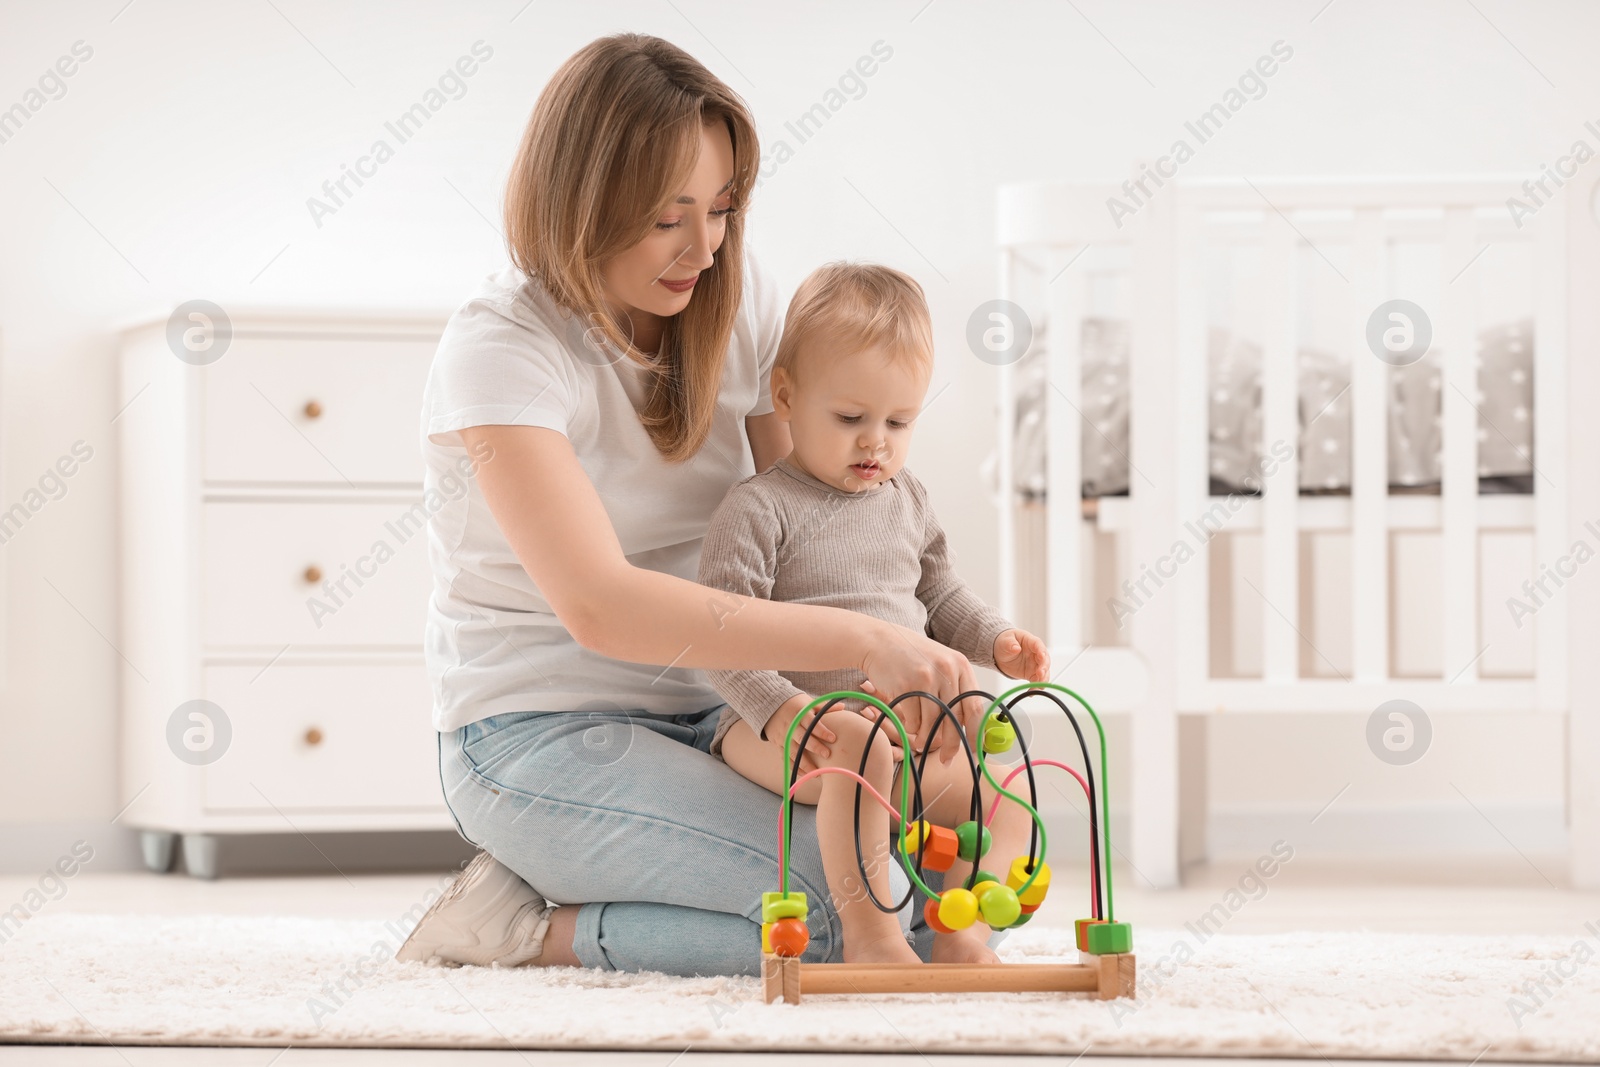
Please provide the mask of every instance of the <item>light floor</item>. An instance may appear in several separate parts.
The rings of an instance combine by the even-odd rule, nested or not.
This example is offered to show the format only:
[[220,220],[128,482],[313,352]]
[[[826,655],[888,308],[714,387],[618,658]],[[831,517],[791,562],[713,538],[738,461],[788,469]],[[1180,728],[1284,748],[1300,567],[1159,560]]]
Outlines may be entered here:
[[[1296,858],[1259,885],[1250,878],[1252,858],[1215,862],[1186,871],[1185,888],[1165,893],[1141,888],[1133,872],[1116,872],[1118,915],[1140,927],[1176,928],[1203,915],[1231,889],[1240,888],[1251,900],[1228,920],[1227,933],[1269,933],[1290,930],[1383,930],[1405,932],[1563,934],[1600,920],[1600,893],[1567,890],[1559,858],[1466,858],[1425,862]],[[67,896],[48,905],[53,912],[273,914],[380,919],[404,912],[438,877],[430,874],[262,877],[200,882],[179,875],[157,876],[138,873],[86,874],[70,881]],[[583,1052],[529,1052],[13,1046],[0,1048],[0,1067],[12,1064],[54,1067],[155,1067],[209,1064],[243,1067],[392,1064],[413,1067],[532,1065],[539,1067],[740,1067],[781,1058],[783,1067],[860,1067],[882,1056],[782,1054]],[[908,1056],[914,1067],[986,1067],[1009,1056]],[[1066,924],[1076,917],[1074,903],[1058,891],[1040,912],[1038,920]],[[1189,1062],[1212,1067],[1267,1067],[1271,1060],[1163,1060],[1163,1066]],[[35,883],[34,878],[0,876],[0,899],[13,899]],[[1100,1060],[1090,1055],[1081,1067],[1138,1067],[1147,1060],[1119,1057]],[[1086,884],[1082,872],[1061,871],[1058,884]]]

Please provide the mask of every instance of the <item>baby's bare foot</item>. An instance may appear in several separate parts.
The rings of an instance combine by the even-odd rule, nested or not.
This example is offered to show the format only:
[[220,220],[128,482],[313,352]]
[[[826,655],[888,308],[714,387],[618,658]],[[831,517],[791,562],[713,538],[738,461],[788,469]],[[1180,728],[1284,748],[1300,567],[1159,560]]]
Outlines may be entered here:
[[906,940],[902,932],[898,929],[884,935],[853,938],[846,936],[843,955],[845,963],[878,963],[921,964],[921,960]]
[[936,963],[989,964],[1000,963],[999,956],[986,945],[987,936],[976,933],[969,929],[948,933],[939,933],[935,937],[930,956],[930,961]]

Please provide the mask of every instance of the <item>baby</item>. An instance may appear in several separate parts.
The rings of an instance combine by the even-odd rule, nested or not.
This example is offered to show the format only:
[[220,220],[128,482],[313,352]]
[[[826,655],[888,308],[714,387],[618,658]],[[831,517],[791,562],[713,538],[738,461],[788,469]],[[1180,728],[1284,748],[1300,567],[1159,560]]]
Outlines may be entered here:
[[[700,562],[700,583],[737,594],[847,608],[923,632],[981,665],[1036,682],[1048,679],[1048,652],[1038,637],[1013,627],[978,598],[953,571],[949,547],[922,485],[904,466],[915,421],[924,402],[933,366],[932,323],[920,285],[902,272],[876,265],[833,263],[812,272],[793,296],[770,380],[776,415],[790,425],[794,451],[766,470],[733,486],[711,519]],[[726,702],[710,751],[748,779],[783,795],[783,734],[807,703],[826,692],[863,689],[860,670],[812,672],[711,670],[708,677]],[[854,778],[826,773],[800,787],[795,800],[816,806],[820,847],[830,895],[844,929],[844,961],[920,962],[892,914],[878,910],[860,886],[854,832]],[[939,738],[922,778],[927,820],[951,828],[971,819],[972,772],[964,757],[943,762],[954,730],[915,725],[906,700],[895,706],[919,750]],[[824,718],[804,752],[819,765],[858,771],[876,707],[843,700]],[[891,826],[888,813],[868,795],[861,806],[862,856],[875,897],[890,905],[886,844]],[[991,826],[992,846],[979,866],[1004,878],[1013,858],[1026,854],[1030,819],[1017,804],[1004,799]],[[902,760],[899,733],[887,721],[872,745],[866,779],[898,809]],[[931,958],[936,962],[999,962],[986,943],[992,932],[981,920],[966,928],[936,935]],[[985,703],[971,698],[957,710],[971,739]],[[964,884],[972,863],[960,860],[943,876],[945,888]],[[995,792],[983,782],[981,815],[986,818]],[[887,703],[900,694],[873,694]],[[795,728],[795,745],[807,723]]]

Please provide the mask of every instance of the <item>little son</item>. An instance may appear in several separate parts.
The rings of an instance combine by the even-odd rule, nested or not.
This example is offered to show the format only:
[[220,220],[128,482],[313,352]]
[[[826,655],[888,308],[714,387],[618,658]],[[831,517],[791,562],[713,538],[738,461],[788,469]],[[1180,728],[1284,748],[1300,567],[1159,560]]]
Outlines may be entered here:
[[[800,285],[790,305],[770,382],[776,414],[791,427],[792,454],[731,488],[711,520],[700,560],[700,583],[747,596],[848,608],[922,632],[980,664],[1015,678],[1048,680],[1048,653],[1038,637],[1013,627],[978,598],[952,569],[951,552],[922,485],[903,465],[934,366],[931,321],[920,285],[904,273],[874,264],[833,263],[816,270]],[[711,682],[727,702],[710,751],[747,778],[782,795],[785,732],[805,705],[821,693],[862,688],[861,671],[797,672],[710,670]],[[843,775],[825,774],[800,786],[796,801],[816,805],[823,863],[833,904],[845,933],[844,960],[918,963],[893,914],[879,911],[859,888],[853,831],[855,781]],[[817,765],[858,770],[876,708],[842,700],[819,726],[804,754]],[[972,773],[964,758],[945,763],[933,755],[923,772],[922,791],[929,821],[951,828],[971,818]],[[861,806],[861,836],[869,883],[880,902],[890,903],[884,850],[890,828],[889,814],[868,795]],[[991,825],[992,846],[981,867],[1002,872],[1027,849],[1029,818],[1019,806],[1004,799]],[[900,737],[887,722],[872,746],[866,777],[892,804],[899,805]],[[934,962],[998,962],[986,943],[992,931],[980,921],[970,927],[935,936]],[[945,887],[964,883],[971,863],[960,861],[945,875]],[[987,818],[994,790],[983,782],[981,814]],[[878,694],[887,703],[900,694]]]

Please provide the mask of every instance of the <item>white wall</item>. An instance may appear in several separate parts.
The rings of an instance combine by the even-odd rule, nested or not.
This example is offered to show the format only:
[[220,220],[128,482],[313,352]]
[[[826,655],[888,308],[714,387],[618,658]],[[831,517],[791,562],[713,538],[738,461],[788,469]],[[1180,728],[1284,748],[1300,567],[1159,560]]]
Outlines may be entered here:
[[[0,508],[8,507],[80,438],[95,456],[3,549],[5,621],[0,823],[107,820],[125,800],[115,779],[116,697],[112,325],[198,296],[230,305],[448,310],[504,258],[496,215],[507,168],[536,93],[562,59],[593,37],[623,28],[658,33],[692,51],[750,101],[769,151],[788,140],[795,155],[765,178],[753,211],[752,239],[788,287],[822,260],[847,256],[883,260],[917,275],[931,295],[941,358],[934,388],[953,381],[926,415],[912,461],[932,489],[970,581],[994,594],[994,509],[976,471],[993,438],[993,370],[965,351],[964,326],[973,307],[994,295],[993,187],[1008,179],[1125,177],[1130,159],[1158,155],[1278,39],[1295,55],[1184,170],[1196,175],[1486,170],[1536,174],[1600,115],[1589,45],[1600,33],[1600,8],[1581,3],[1387,3],[1357,0],[1207,4],[844,2],[772,5],[686,0],[585,5],[548,3],[230,4],[145,0],[55,5],[0,2],[0,108],[8,107],[80,39],[94,54],[0,149],[0,354],[3,358]],[[1212,748],[1213,799],[1254,806],[1309,775],[1245,774],[1273,752],[1307,752],[1318,782],[1353,779],[1365,751],[1321,741],[1326,724],[1272,720]],[[319,228],[305,204],[480,39],[494,54],[416,137]],[[879,40],[893,53],[813,139],[799,145],[784,124],[811,107]],[[1496,730],[1472,728],[1440,753],[1447,774],[1479,775],[1496,755]],[[1550,780],[1496,778],[1498,800],[1546,803]],[[1375,777],[1366,800],[1412,799],[1412,787]]]

